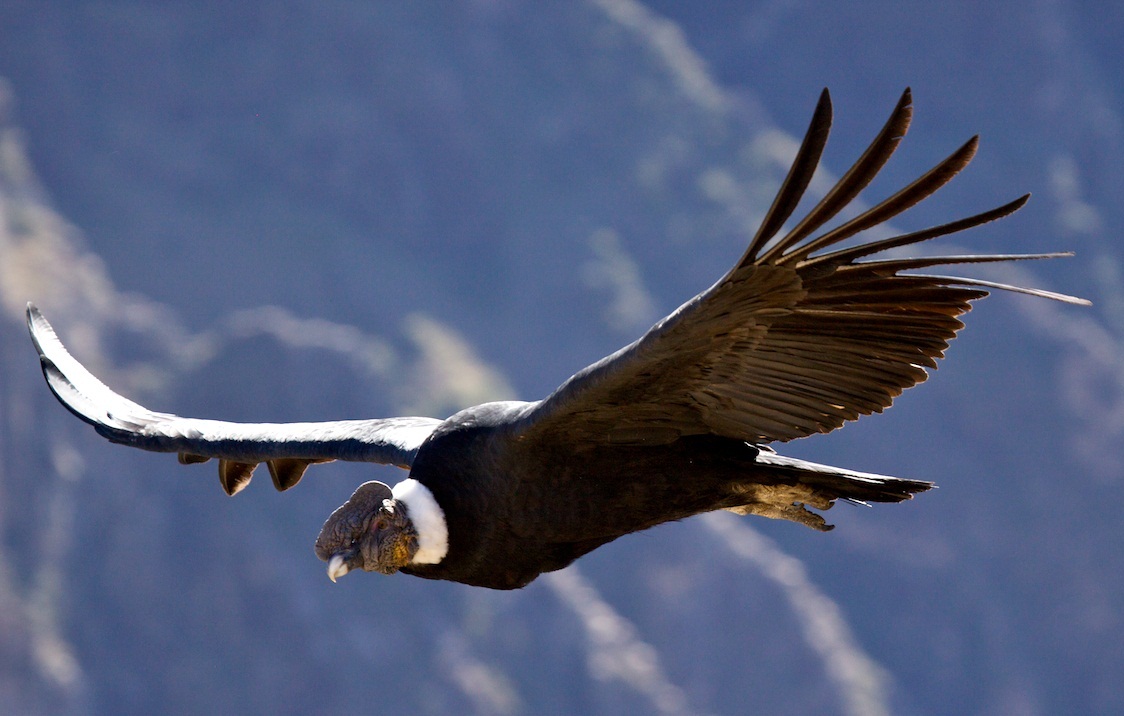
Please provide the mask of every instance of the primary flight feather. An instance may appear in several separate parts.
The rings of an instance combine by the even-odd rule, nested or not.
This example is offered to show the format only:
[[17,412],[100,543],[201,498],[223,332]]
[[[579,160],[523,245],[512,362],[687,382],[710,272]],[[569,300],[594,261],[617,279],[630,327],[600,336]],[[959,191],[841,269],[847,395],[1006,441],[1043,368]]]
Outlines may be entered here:
[[877,254],[973,227],[1006,216],[1024,205],[1026,196],[989,211],[924,230],[840,248],[838,244],[899,214],[935,192],[971,161],[979,142],[973,138],[915,181],[857,216],[825,231],[824,226],[855,199],[881,169],[906,133],[913,109],[907,89],[876,139],[822,200],[783,234],[819,163],[831,124],[831,102],[825,89],[789,173],[744,255],[724,277],[655,325],[639,340],[577,373],[543,401],[490,403],[469,408],[443,420],[420,417],[285,424],[242,424],[155,413],[111,391],[70,355],[37,309],[28,305],[28,323],[49,387],[65,406],[111,441],[153,451],[177,453],[184,464],[217,458],[222,488],[232,496],[247,485],[257,464],[266,463],[277,490],[295,486],[310,464],[342,459],[390,464],[409,469],[409,476],[392,488],[377,481],[365,482],[325,523],[314,547],[333,580],[353,570],[408,574],[494,588],[517,588],[624,534],[717,509],[791,520],[819,529],[831,529],[814,510],[826,510],[839,498],[859,502],[898,502],[930,488],[931,483],[852,471],[781,456],[767,445],[832,430],[849,420],[887,408],[903,390],[924,380],[963,323],[957,317],[991,289],[1004,289],[1077,304],[1088,302],[1056,293],[961,277],[917,273],[936,266],[1060,257],[1068,253],[869,258]]

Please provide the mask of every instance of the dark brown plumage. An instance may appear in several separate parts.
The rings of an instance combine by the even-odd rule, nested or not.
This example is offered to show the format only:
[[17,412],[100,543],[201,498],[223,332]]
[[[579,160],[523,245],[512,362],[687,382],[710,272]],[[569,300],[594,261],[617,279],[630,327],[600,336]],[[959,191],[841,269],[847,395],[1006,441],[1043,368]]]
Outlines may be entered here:
[[177,452],[184,464],[218,458],[222,488],[232,495],[246,486],[257,463],[266,462],[277,490],[295,486],[310,464],[336,459],[392,463],[410,469],[410,477],[392,488],[367,482],[328,519],[315,546],[334,579],[354,569],[411,574],[497,588],[516,588],[624,534],[718,508],[791,520],[819,529],[830,529],[813,509],[828,509],[835,500],[897,502],[931,487],[930,483],[855,472],[780,456],[765,445],[833,430],[849,420],[884,409],[905,389],[925,379],[962,325],[958,317],[994,287],[1072,303],[1087,303],[1069,296],[966,278],[916,273],[934,266],[1058,257],[1066,254],[867,258],[1004,217],[1024,205],[1026,196],[992,210],[925,230],[840,248],[838,244],[898,215],[940,188],[973,159],[978,143],[975,137],[910,185],[834,228],[822,230],[878,173],[906,133],[912,112],[908,89],[871,145],[820,202],[782,236],[824,152],[831,120],[830,98],[825,89],[790,172],[742,258],[721,280],[658,323],[639,340],[579,372],[543,401],[490,403],[462,411],[444,421],[428,418],[250,425],[191,419],[152,412],[110,391],[70,356],[39,313],[29,306],[29,323],[48,383],[62,403],[110,440],[149,450]]

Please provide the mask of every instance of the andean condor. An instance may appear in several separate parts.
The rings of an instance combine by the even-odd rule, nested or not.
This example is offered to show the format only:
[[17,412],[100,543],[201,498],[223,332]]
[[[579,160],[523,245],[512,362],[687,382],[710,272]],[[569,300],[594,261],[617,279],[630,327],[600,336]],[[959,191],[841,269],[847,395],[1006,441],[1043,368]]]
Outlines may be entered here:
[[1075,303],[1086,301],[1045,291],[921,272],[939,265],[1056,257],[1069,254],[868,257],[996,220],[1021,208],[1027,195],[989,211],[924,230],[838,248],[839,243],[892,218],[936,191],[969,163],[978,145],[974,137],[910,185],[853,218],[817,235],[873,179],[901,141],[912,116],[908,89],[871,145],[818,204],[777,239],[808,186],[828,138],[832,105],[825,89],[787,177],[743,256],[721,280],[657,323],[639,340],[577,373],[543,401],[489,403],[463,410],[444,420],[418,417],[293,424],[241,424],[157,414],[111,391],[68,354],[43,316],[29,304],[28,322],[48,385],[63,405],[109,440],[147,450],[178,453],[181,464],[217,459],[222,488],[232,496],[248,484],[255,466],[265,461],[278,491],[295,486],[309,464],[341,459],[393,464],[410,471],[394,488],[373,480],[362,485],[327,520],[314,546],[333,581],[350,571],[398,572],[499,589],[518,588],[622,535],[716,509],[786,519],[821,530],[831,529],[817,513],[841,499],[857,502],[899,502],[931,487],[931,483],[845,470],[781,456],[766,445],[831,431],[850,419],[884,410],[904,389],[924,380],[962,324],[957,318],[992,287]]

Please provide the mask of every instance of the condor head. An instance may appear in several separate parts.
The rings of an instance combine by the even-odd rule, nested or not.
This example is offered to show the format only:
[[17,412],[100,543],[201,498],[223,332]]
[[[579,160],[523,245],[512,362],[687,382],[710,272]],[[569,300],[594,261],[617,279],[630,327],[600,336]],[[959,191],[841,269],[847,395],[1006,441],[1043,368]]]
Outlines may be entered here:
[[328,562],[328,576],[333,581],[355,569],[391,575],[411,562],[418,549],[418,534],[408,515],[405,504],[394,499],[391,488],[381,482],[369,481],[359,486],[348,501],[334,511],[324,524],[315,545],[316,554],[322,560]]

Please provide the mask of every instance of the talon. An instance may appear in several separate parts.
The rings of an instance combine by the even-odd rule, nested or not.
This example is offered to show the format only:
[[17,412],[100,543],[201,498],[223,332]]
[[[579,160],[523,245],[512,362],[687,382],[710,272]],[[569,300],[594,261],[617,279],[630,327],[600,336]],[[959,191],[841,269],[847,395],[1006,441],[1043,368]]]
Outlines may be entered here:
[[246,487],[249,483],[257,463],[245,463],[224,459],[219,459],[219,473],[220,481],[224,490],[228,495],[232,496]]
[[277,458],[266,462],[275,488],[279,491],[285,491],[296,485],[300,481],[309,465],[321,462],[324,460],[289,458]]

